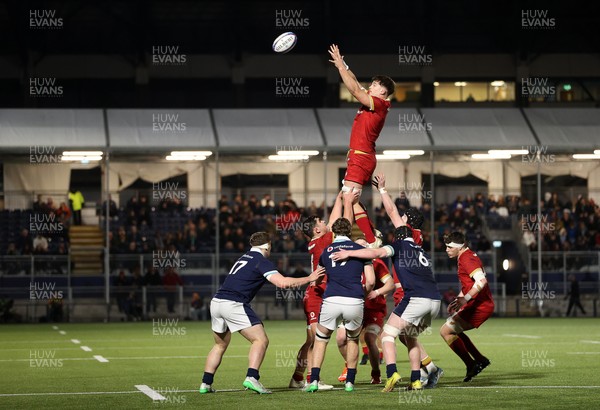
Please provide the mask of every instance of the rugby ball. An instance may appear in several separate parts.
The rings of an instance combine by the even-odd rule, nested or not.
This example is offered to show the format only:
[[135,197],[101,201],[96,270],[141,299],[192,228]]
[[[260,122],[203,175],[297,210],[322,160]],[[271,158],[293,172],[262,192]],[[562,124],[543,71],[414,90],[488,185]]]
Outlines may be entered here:
[[274,41],[272,46],[273,50],[277,53],[286,53],[290,51],[295,45],[297,41],[297,36],[292,32],[287,32],[278,36]]

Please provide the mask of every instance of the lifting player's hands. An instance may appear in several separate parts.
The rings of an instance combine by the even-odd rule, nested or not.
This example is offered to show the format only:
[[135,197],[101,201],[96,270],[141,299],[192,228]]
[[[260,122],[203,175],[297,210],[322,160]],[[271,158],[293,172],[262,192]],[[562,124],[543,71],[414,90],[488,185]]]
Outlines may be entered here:
[[371,300],[376,298],[380,296],[381,295],[374,290],[373,290],[367,295],[367,299]]
[[347,259],[351,257],[350,256],[349,251],[345,250],[339,250],[331,255],[331,259],[334,261],[342,261]]
[[457,305],[457,299],[455,299],[448,305],[447,309],[447,313],[449,314],[453,314],[458,310]]
[[343,57],[340,53],[338,46],[336,44],[332,44],[329,50],[328,51],[332,59],[328,61],[333,63],[336,67],[336,68],[341,69],[346,67],[346,65],[344,62]]
[[343,193],[343,200],[345,205],[351,205],[356,202],[357,202],[360,196],[361,191],[359,190],[352,189],[351,191]]
[[310,279],[310,284],[311,286],[315,286],[315,284],[319,283],[323,277],[325,273],[325,268],[320,266],[307,277]]
[[375,176],[373,181],[372,182],[373,185],[378,189],[384,189],[385,187],[385,176],[384,174],[380,172]]

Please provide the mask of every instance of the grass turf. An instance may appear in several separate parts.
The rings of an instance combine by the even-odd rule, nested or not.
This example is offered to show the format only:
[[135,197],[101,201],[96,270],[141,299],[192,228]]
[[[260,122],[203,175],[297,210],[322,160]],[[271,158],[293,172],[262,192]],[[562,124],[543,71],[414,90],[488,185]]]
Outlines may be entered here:
[[[493,318],[480,329],[468,332],[473,341],[493,363],[470,383],[462,383],[465,367],[437,334],[442,320],[435,321],[432,331],[420,338],[434,361],[446,371],[437,388],[413,393],[396,391],[386,394],[380,393],[382,386],[370,386],[370,366],[359,366],[355,391],[350,393],[338,390],[310,394],[286,388],[293,371],[296,353],[305,336],[304,325],[299,321],[272,321],[265,324],[270,343],[261,371],[261,382],[275,392],[271,395],[260,395],[241,389],[247,366],[248,342],[236,333],[216,376],[213,387],[219,391],[215,394],[198,395],[205,358],[212,345],[209,322],[149,322],[102,324],[57,324],[21,325],[4,325],[0,327],[0,408],[15,409],[45,408],[128,409],[167,408],[259,408],[263,409],[326,408],[371,408],[409,405],[427,408],[445,408],[458,406],[462,409],[501,408],[542,408],[596,407],[600,396],[600,383],[596,373],[600,351],[600,319],[499,319]],[[337,380],[343,363],[333,340],[329,345],[322,372],[322,380],[341,388]],[[410,375],[405,347],[398,346],[398,368],[405,381]],[[167,400],[155,401],[137,390],[134,385],[146,385],[161,393]],[[93,355],[101,355],[110,362],[101,364]],[[93,352],[84,352],[80,346],[89,346]],[[380,368],[385,376],[385,365]]]

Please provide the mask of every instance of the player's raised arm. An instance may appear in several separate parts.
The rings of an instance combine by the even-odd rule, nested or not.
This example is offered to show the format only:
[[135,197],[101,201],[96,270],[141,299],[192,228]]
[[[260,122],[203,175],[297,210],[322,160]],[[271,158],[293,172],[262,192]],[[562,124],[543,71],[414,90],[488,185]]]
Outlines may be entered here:
[[343,200],[342,191],[340,191],[337,196],[332,209],[327,226],[331,229],[332,226],[334,222],[342,216],[343,202]]
[[387,214],[389,217],[395,228],[406,225],[405,221],[402,218],[399,214],[397,209],[391,197],[387,192],[385,188],[385,176],[383,173],[379,173],[379,174],[375,176],[375,180],[378,189],[381,195],[382,201]]
[[279,273],[275,273],[271,275],[269,275],[267,279],[273,284],[278,287],[283,288],[287,288],[300,286],[306,284],[310,282],[314,282],[321,278],[325,274],[325,270],[323,267],[319,267],[308,276],[303,278],[294,278],[286,277]]
[[355,76],[344,61],[337,45],[333,44],[328,51],[332,59],[330,61],[336,66],[345,85],[350,93],[362,104],[368,107],[373,107],[372,98],[361,85],[358,81]]
[[373,249],[367,248],[352,250],[341,250],[332,254],[332,260],[337,261],[341,260],[345,260],[352,257],[357,258],[364,259],[368,259],[383,258],[391,256],[390,253],[391,248],[386,246],[382,248],[375,248]]

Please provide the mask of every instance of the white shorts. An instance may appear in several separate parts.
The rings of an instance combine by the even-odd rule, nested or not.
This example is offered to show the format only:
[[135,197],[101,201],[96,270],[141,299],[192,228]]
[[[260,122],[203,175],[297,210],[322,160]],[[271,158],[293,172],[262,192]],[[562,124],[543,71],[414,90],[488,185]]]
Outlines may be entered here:
[[319,323],[326,328],[333,331],[337,326],[341,322],[348,331],[354,331],[360,328],[363,322],[364,304],[363,299],[336,296],[330,297],[323,300],[319,317]]
[[404,320],[416,326],[423,327],[428,327],[431,325],[431,321],[437,317],[441,305],[441,301],[427,298],[413,297],[405,298],[395,307],[394,313],[399,316]]
[[213,298],[210,305],[211,315],[211,326],[213,331],[217,333],[225,333],[228,329],[233,333],[250,327],[254,325],[262,323],[258,317],[248,304],[227,300]]

